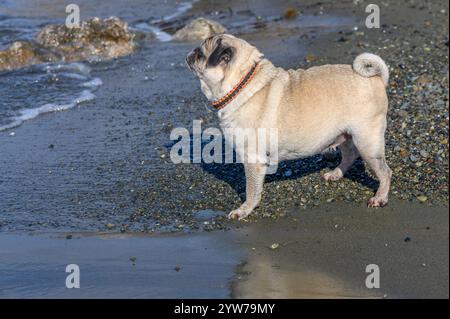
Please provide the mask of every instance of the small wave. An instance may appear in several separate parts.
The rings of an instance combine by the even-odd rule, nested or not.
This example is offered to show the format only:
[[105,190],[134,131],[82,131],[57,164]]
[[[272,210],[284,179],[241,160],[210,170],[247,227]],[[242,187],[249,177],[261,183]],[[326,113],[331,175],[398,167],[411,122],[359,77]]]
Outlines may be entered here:
[[103,84],[102,80],[99,78],[95,78],[91,80],[82,84],[82,86],[91,88],[95,88]]
[[0,126],[0,131],[7,130],[19,126],[24,122],[33,119],[42,114],[59,111],[62,111],[70,109],[76,106],[81,103],[95,99],[95,95],[89,90],[83,90],[79,96],[72,101],[66,104],[57,104],[49,103],[36,108],[28,109],[24,109],[20,111],[18,116],[14,117],[13,122],[3,126]]
[[152,20],[151,23],[154,24],[172,20],[192,9],[194,3],[198,2],[198,0],[192,0],[194,1],[186,2],[181,2],[175,12],[169,15],[163,17],[159,19]]
[[60,73],[63,77],[77,80],[84,81],[89,79],[89,77],[87,76],[76,73],[72,73],[62,72],[64,73]]
[[133,28],[139,31],[152,32],[159,41],[164,42],[168,42],[172,40],[172,35],[162,30],[158,27],[156,25],[162,22],[170,21],[174,19],[192,9],[194,3],[198,2],[198,0],[194,0],[190,2],[180,2],[179,6],[175,12],[169,15],[163,17],[159,19],[155,19],[149,22],[143,22],[136,24]]
[[[0,131],[6,130],[16,127],[29,120],[33,119],[42,114],[70,109],[81,103],[94,99],[95,95],[93,93],[102,83],[101,78],[94,78],[90,75],[91,69],[89,65],[79,62],[74,62],[70,63],[50,63],[33,66],[12,72],[6,77],[0,79],[0,95],[4,96],[8,102],[0,101]],[[36,105],[42,105],[38,107],[33,107]]]
[[64,63],[50,64],[46,64],[42,65],[42,69],[45,71],[49,72],[60,71],[68,71],[80,73],[84,75],[88,75],[91,71],[91,69],[88,65],[78,62],[73,62],[71,63]]
[[148,32],[152,32],[160,42],[167,42],[172,40],[172,35],[169,34],[163,31],[157,27],[149,24],[145,22],[143,22],[134,26],[134,29],[141,31]]

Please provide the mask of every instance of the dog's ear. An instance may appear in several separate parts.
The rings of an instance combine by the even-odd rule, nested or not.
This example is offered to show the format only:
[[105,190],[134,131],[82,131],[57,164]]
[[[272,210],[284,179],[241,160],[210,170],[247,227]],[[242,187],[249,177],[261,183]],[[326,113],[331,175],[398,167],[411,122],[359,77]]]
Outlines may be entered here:
[[222,39],[218,39],[216,43],[216,47],[215,49],[211,54],[208,59],[207,64],[210,67],[214,67],[218,65],[223,62],[224,63],[229,63],[231,60],[234,54],[234,50],[232,47],[225,45],[222,43]]

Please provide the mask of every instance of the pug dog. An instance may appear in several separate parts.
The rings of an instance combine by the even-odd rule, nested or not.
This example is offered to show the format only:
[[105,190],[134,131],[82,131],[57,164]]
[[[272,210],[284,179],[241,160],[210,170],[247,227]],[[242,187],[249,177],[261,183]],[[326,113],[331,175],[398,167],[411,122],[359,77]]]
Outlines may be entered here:
[[[373,171],[379,181],[379,187],[375,195],[368,200],[368,207],[381,207],[387,203],[392,172],[385,160],[385,135],[388,104],[386,89],[388,85],[389,73],[388,67],[380,57],[369,53],[364,53],[356,57],[352,65],[324,65],[307,69],[287,70],[275,66],[254,46],[244,40],[228,34],[211,36],[187,55],[186,62],[189,68],[199,78],[201,90],[216,110],[222,130],[241,128],[276,128],[278,132],[278,146],[277,161],[288,160],[307,157],[320,153],[326,149],[339,147],[342,155],[341,163],[334,169],[322,175],[326,181],[335,181],[341,179],[357,158],[361,157]],[[244,163],[246,182],[246,201],[238,208],[230,212],[228,217],[240,219],[247,217],[260,202],[265,177],[267,170],[267,160],[254,163]],[[237,153],[243,156],[242,146],[235,145]],[[270,158],[271,153],[265,155]]]

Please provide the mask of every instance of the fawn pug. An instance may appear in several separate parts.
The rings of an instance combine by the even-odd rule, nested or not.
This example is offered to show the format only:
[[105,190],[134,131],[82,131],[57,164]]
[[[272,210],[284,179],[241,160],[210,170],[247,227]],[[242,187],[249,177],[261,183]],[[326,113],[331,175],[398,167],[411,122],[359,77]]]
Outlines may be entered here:
[[[330,147],[340,147],[342,159],[338,167],[322,176],[327,180],[337,180],[341,178],[357,158],[361,156],[374,172],[379,181],[379,187],[374,197],[369,198],[368,207],[378,207],[387,204],[392,172],[385,161],[385,142],[386,118],[388,107],[387,89],[389,74],[387,66],[380,57],[367,53],[357,56],[352,65],[324,65],[307,69],[287,70],[274,66],[258,49],[244,40],[228,34],[221,34],[206,39],[201,45],[190,52],[186,58],[187,65],[199,78],[202,91],[216,109],[222,129],[245,128],[276,128],[278,132],[278,161],[307,157],[317,154]],[[259,203],[267,170],[267,161],[249,162],[244,160],[246,183],[246,200],[240,207],[230,213],[228,217],[242,219],[249,215]],[[236,145],[236,152],[240,157],[247,158],[244,145]]]

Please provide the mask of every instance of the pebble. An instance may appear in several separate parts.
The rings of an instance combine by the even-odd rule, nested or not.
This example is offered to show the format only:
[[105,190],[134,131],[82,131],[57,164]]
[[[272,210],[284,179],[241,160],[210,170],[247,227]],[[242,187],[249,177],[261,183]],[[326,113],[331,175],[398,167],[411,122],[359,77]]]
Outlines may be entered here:
[[425,158],[428,158],[429,157],[429,153],[425,150],[420,150],[420,155]]
[[291,8],[293,7],[286,9],[283,15],[284,18],[288,20],[294,19],[298,17],[299,15],[299,11],[295,8]]
[[273,243],[270,247],[272,250],[277,250],[275,249],[279,248],[279,244],[277,243]]
[[428,199],[428,197],[424,195],[421,195],[417,196],[417,198],[421,203],[422,201],[422,203],[427,201]]
[[115,224],[109,223],[107,225],[106,223],[106,228],[111,229],[113,229],[115,226]]
[[292,174],[292,170],[288,170],[286,171],[285,171],[284,175],[285,177],[289,177],[292,176],[293,172]]

